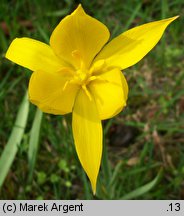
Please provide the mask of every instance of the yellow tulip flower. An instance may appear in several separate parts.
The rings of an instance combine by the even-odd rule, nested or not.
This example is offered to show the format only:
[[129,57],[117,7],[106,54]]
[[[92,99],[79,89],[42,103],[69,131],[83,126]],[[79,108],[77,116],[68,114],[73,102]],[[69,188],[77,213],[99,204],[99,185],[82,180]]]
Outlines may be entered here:
[[86,14],[81,5],[71,14],[65,17],[54,30],[50,38],[50,45],[26,37],[14,39],[7,51],[6,58],[16,63],[33,71],[29,84],[29,100],[43,111],[47,113],[63,115],[72,112],[72,126],[75,146],[80,161],[91,182],[94,194],[96,190],[96,183],[101,161],[102,151],[102,127],[101,120],[111,118],[120,112],[126,104],[128,92],[128,86],[125,78],[121,70],[129,67],[135,64],[143,58],[158,42],[167,26],[178,17],[178,16],[142,25],[131,29],[121,34],[108,43],[110,34],[108,28],[103,24],[97,20]]

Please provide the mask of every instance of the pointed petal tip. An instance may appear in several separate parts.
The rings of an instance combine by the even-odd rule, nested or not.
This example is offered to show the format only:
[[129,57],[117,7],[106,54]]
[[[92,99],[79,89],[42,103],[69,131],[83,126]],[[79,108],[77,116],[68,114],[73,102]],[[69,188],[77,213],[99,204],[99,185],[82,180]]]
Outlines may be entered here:
[[176,19],[180,17],[180,16],[181,15],[177,15],[172,18]]
[[179,15],[176,15],[176,16],[166,19],[171,22],[177,19],[178,17],[179,19]]
[[78,6],[73,13],[76,14],[82,14],[80,15],[85,14],[85,12],[82,6],[82,4],[79,4]]
[[[167,26],[179,17],[179,15],[172,17],[161,20],[159,20],[165,22],[166,23],[166,27]],[[158,21],[158,22],[159,22],[159,21]]]
[[173,17],[167,18],[159,21],[157,22],[163,21],[165,24],[165,28],[169,25],[175,20],[179,17],[178,15]]
[[94,196],[96,195],[96,180],[94,181],[91,179],[90,179],[92,191]]
[[96,187],[94,190],[92,187],[93,195],[94,197],[96,194]]

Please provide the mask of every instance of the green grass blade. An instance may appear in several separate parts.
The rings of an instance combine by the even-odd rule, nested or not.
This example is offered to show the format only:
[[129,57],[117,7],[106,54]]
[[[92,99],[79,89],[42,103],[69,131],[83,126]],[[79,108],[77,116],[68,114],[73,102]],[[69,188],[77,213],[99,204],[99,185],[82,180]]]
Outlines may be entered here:
[[112,187],[117,177],[120,173],[120,169],[122,168],[124,161],[120,161],[116,166],[117,167],[115,167],[110,180],[110,184]]
[[158,182],[162,173],[162,169],[155,178],[150,182],[146,184],[145,185],[138,188],[129,193],[119,199],[124,199],[128,200],[129,199],[133,199],[138,197],[146,193],[152,189]]
[[28,155],[29,171],[29,175],[28,180],[30,181],[32,180],[33,172],[35,164],[37,153],[39,142],[39,138],[41,125],[42,119],[43,114],[42,111],[37,108],[37,110],[34,119],[33,124],[31,129],[29,145]]
[[133,12],[130,17],[128,21],[126,23],[124,27],[124,30],[127,30],[130,26],[135,18],[139,12],[141,8],[142,4],[142,2],[140,2],[137,6],[133,11]]
[[61,17],[65,16],[70,12],[70,8],[63,8],[65,9],[55,11],[49,12],[46,13],[46,16],[55,17]]
[[27,91],[26,94],[24,97],[19,109],[15,123],[12,131],[8,141],[2,154],[0,160],[0,187],[2,186],[10,168],[14,159],[21,142],[24,132],[27,121],[28,114],[29,110],[29,104],[27,96]]
[[46,16],[54,17],[58,17],[62,18],[60,17],[65,16],[70,13],[72,6],[72,1],[68,0],[64,0],[64,1],[66,5],[63,9],[55,11],[48,12],[47,11]]
[[92,199],[91,188],[88,180],[86,175],[84,171],[82,169],[82,175],[81,175],[84,186],[85,199],[87,200],[91,200]]

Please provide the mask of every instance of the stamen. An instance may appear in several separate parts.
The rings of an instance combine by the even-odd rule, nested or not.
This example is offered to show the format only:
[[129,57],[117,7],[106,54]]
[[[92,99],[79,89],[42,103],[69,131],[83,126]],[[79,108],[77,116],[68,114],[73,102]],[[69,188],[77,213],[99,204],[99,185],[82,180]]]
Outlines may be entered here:
[[92,81],[97,79],[97,77],[96,76],[93,76],[89,77],[87,84],[88,83]]
[[65,91],[65,90],[68,85],[69,81],[66,81],[64,86],[62,90]]
[[86,87],[86,85],[82,85],[82,87],[90,101],[92,101],[92,99],[91,95],[89,91]]
[[72,57],[76,59],[81,60],[81,55],[79,51],[80,50],[76,50],[72,51]]
[[68,85],[69,84],[79,84],[79,81],[76,79],[74,78],[70,80],[65,82],[64,86],[62,90],[64,91]]

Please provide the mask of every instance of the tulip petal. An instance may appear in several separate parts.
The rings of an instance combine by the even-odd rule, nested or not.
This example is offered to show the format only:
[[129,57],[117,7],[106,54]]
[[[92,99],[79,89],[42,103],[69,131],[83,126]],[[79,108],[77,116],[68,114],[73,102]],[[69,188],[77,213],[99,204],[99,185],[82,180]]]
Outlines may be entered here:
[[68,77],[60,74],[54,73],[45,72],[39,71],[37,71],[32,74],[29,84],[29,99],[32,103],[36,105],[44,112],[54,114],[64,114],[72,112],[73,106],[75,99],[77,93],[79,89],[79,86],[75,84],[68,84],[65,88],[65,85],[68,79]]
[[72,125],[73,131],[76,150],[80,161],[91,182],[92,187],[94,194],[96,190],[96,183],[99,170],[100,166],[102,151],[102,129],[101,122],[99,118],[98,113],[95,102],[93,98],[90,100],[86,94],[83,90],[80,90],[75,102],[74,107],[72,119]]
[[87,69],[96,55],[102,48],[109,38],[109,32],[106,26],[97,20],[91,17],[85,13],[81,5],[76,9],[73,13],[62,20],[55,29],[52,34],[50,40],[50,44],[53,49],[58,56],[75,66],[75,68],[80,68],[82,63]]
[[114,69],[104,73],[103,73],[98,76],[99,78],[90,83],[89,87],[92,94],[94,96],[100,117],[102,120],[110,118],[114,116],[120,112],[126,104],[127,97],[128,93],[128,86],[125,78],[121,71],[118,69]]
[[16,63],[33,71],[40,71],[40,70],[48,72],[57,71],[63,66],[63,64],[59,58],[55,55],[50,46],[46,44],[36,40],[23,37],[25,38],[17,38],[13,40],[8,49],[5,57],[10,60]]
[[128,68],[129,67],[135,64],[143,58],[158,42],[162,36],[167,26],[179,16],[174,17],[158,21],[148,23],[131,29],[123,33],[114,39],[106,45],[98,55],[95,60],[96,61],[100,60],[101,59],[105,59],[106,64],[109,66],[116,66],[122,69]]

